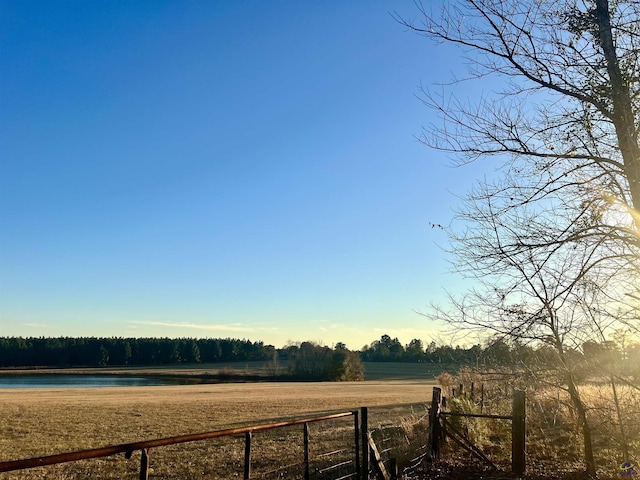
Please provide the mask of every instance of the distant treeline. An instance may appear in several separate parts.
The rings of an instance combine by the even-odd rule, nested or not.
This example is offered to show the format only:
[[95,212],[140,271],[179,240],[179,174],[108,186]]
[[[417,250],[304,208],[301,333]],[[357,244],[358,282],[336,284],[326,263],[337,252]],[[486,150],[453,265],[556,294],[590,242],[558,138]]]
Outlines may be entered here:
[[[344,343],[338,342],[333,349],[322,347],[312,342],[290,343],[279,349],[260,341],[254,342],[245,339],[219,338],[153,338],[37,337],[0,337],[0,367],[24,367],[115,366],[166,365],[271,360],[275,359],[287,362],[293,359],[310,357],[313,345],[317,357],[328,354],[333,351],[344,352],[349,351]],[[497,365],[511,363],[514,353],[512,348],[502,341],[490,342],[487,346],[474,345],[468,348],[432,343],[425,346],[421,340],[415,339],[403,346],[397,338],[392,338],[388,335],[382,335],[381,339],[364,346],[358,353],[362,361],[385,362],[402,362],[475,364],[479,363]]]
[[279,350],[262,342],[235,339],[151,338],[78,338],[68,337],[44,338],[0,337],[0,367],[70,367],[145,366],[250,361],[266,361],[268,376],[280,378],[285,377],[308,380],[330,380],[343,381],[364,379],[364,369],[359,353],[349,351],[343,343],[331,348],[310,342],[291,344]]
[[445,363],[472,365],[479,363],[498,365],[509,363],[512,358],[512,347],[501,341],[488,342],[484,347],[478,344],[467,348],[431,342],[425,346],[421,339],[413,339],[405,346],[396,338],[392,338],[388,335],[383,335],[380,339],[373,342],[369,345],[365,345],[361,350],[362,361],[385,362],[409,362],[432,363],[438,364]]
[[480,369],[525,368],[531,371],[553,368],[565,361],[569,361],[573,368],[574,375],[580,379],[591,378],[595,375],[601,375],[615,367],[617,371],[636,379],[640,378],[640,344],[632,337],[620,333],[615,341],[607,340],[601,342],[587,341],[572,348],[567,345],[564,349],[564,360],[560,359],[555,348],[542,342],[527,344],[508,342],[501,338],[487,339],[483,345],[477,344],[465,349],[459,346],[441,345],[432,342],[425,347],[421,340],[415,339],[405,346],[396,339],[384,334],[381,339],[363,347],[360,353],[363,361],[417,362],[432,364],[465,365]]
[[[317,345],[312,342],[290,343],[279,349],[260,341],[254,342],[245,339],[219,338],[151,338],[41,337],[0,337],[0,367],[58,367],[81,366],[147,366],[248,361],[271,361],[275,358],[283,362],[310,356],[311,346],[315,347],[317,356],[326,356],[331,352],[349,352],[345,344],[340,342],[332,348]],[[480,358],[487,363],[506,363],[510,357],[510,348],[502,342],[495,342],[483,348],[478,345],[468,348],[431,343],[425,347],[420,339],[414,339],[404,347],[397,339],[384,334],[380,339],[364,347],[358,353],[362,361],[394,362],[449,363],[474,364]]]
[[273,358],[275,347],[263,343],[237,339],[149,338],[80,338],[66,337],[44,338],[0,337],[0,367],[22,367],[53,366],[57,367],[82,366],[168,365],[186,363],[206,363],[263,360],[269,360]]
[[[341,341],[331,348],[311,342],[291,343],[279,349],[260,341],[254,342],[245,339],[187,338],[142,338],[0,337],[0,367],[145,366],[252,361],[268,361],[274,371],[292,376],[314,378],[358,377],[362,362],[409,362],[487,366],[499,366],[524,363],[556,362],[554,350],[544,345],[533,346],[509,344],[500,339],[488,341],[483,345],[477,344],[467,348],[431,343],[425,346],[421,340],[415,339],[403,346],[397,338],[384,335],[379,339],[353,353]],[[576,363],[585,356],[603,358],[630,364],[640,364],[640,345],[629,341],[623,347],[613,342],[587,342],[575,350],[567,349],[566,355],[573,356]]]

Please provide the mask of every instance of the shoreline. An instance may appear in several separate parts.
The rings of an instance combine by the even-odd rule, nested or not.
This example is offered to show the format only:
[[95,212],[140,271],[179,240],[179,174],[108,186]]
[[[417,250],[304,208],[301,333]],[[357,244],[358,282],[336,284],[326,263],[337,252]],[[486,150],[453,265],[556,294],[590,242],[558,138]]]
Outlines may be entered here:
[[54,376],[58,375],[120,377],[139,377],[169,381],[173,380],[180,384],[204,384],[227,383],[290,382],[298,381],[287,375],[269,375],[257,373],[253,370],[244,372],[225,365],[217,369],[207,366],[199,368],[190,366],[183,368],[173,366],[169,367],[108,367],[104,368],[98,367],[51,367],[41,368],[35,367],[0,369],[0,377],[25,376]]
[[[248,361],[246,362],[234,362],[146,366],[142,365],[129,365],[98,367],[75,366],[69,367],[18,367],[0,368],[0,376],[7,378],[16,375],[22,376],[37,375],[85,375],[130,377],[137,376],[179,380],[189,383],[211,383],[284,382],[289,383],[309,381],[313,380],[290,377],[287,373],[285,362],[275,372],[263,361]],[[443,371],[456,372],[460,365],[386,362],[365,362],[365,373],[364,382],[379,381],[419,382],[435,382],[436,377]]]

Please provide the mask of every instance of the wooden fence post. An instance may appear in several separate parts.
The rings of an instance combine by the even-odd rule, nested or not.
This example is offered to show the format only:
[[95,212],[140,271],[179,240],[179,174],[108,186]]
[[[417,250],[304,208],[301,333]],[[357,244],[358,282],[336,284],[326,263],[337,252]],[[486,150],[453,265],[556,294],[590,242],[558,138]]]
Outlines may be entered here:
[[388,471],[390,476],[391,480],[398,480],[399,474],[399,470],[396,457],[394,457],[390,459]]
[[362,439],[362,467],[361,465],[362,473],[362,479],[367,480],[369,471],[369,444],[368,421],[368,411],[367,407],[361,407],[361,428],[360,428]]
[[354,434],[355,456],[356,480],[360,480],[362,476],[361,471],[360,443],[359,413],[356,409],[353,413],[354,417]]
[[304,423],[304,431],[303,435],[304,439],[304,480],[309,480],[310,476],[309,450],[309,428],[308,423]]
[[441,389],[438,387],[433,387],[431,405],[429,409],[429,444],[432,458],[437,458],[439,453],[440,426],[439,422],[439,418],[441,398]]
[[245,432],[245,443],[244,466],[244,480],[249,480],[251,473],[251,444],[252,436],[251,432]]
[[141,462],[139,479],[142,480],[148,480],[149,470],[149,459],[148,448],[147,450],[146,448],[141,450]]
[[526,430],[525,391],[515,391],[513,396],[512,429],[512,472],[517,475],[521,475],[525,473]]

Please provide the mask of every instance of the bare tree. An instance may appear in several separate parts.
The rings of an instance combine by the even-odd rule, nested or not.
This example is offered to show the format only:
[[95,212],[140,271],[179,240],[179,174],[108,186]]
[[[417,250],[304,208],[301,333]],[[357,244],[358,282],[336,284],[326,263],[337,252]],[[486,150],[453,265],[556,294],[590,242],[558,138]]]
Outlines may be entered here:
[[487,186],[479,195],[493,197],[493,214],[498,215],[513,209],[538,209],[536,213],[562,210],[563,216],[553,216],[553,229],[545,228],[547,234],[525,239],[524,248],[593,239],[607,245],[624,242],[636,249],[639,243],[637,229],[640,219],[635,209],[640,205],[639,82],[638,44],[640,31],[640,3],[634,0],[617,2],[612,6],[605,0],[501,0],[461,0],[448,6],[436,17],[421,6],[421,22],[411,22],[398,18],[404,25],[434,40],[456,44],[463,48],[470,66],[468,80],[495,75],[505,78],[504,89],[479,100],[474,104],[424,91],[424,103],[440,112],[444,125],[426,128],[422,139],[427,145],[457,154],[456,163],[463,164],[485,157],[499,157],[503,174],[498,182]]
[[[555,350],[557,361],[551,375],[560,379],[559,385],[566,390],[574,408],[583,439],[585,465],[588,474],[595,474],[596,468],[593,450],[592,431],[576,373],[578,362],[574,354],[588,340],[593,338],[595,316],[584,315],[586,292],[594,294],[595,268],[587,274],[582,270],[592,252],[591,245],[577,243],[565,248],[549,244],[544,255],[540,247],[533,251],[513,250],[502,245],[520,242],[521,227],[517,218],[511,218],[507,225],[499,224],[505,217],[491,215],[491,197],[468,212],[474,217],[474,230],[469,230],[466,237],[457,238],[458,265],[468,273],[475,275],[476,287],[462,296],[452,297],[450,307],[436,306],[426,315],[445,321],[457,331],[479,332],[520,344],[539,346],[544,344]],[[613,328],[615,321],[610,317],[603,318],[599,314],[596,325],[602,333]]]
[[425,128],[422,140],[431,147],[453,153],[458,166],[489,157],[498,161],[497,178],[479,182],[460,209],[457,226],[449,230],[457,271],[476,280],[476,288],[460,298],[451,298],[453,309],[436,308],[432,314],[456,326],[483,331],[519,341],[548,343],[557,352],[569,394],[583,433],[586,470],[595,475],[591,431],[568,349],[577,348],[587,340],[597,338],[623,323],[637,331],[638,303],[638,264],[640,249],[640,145],[638,137],[640,129],[640,3],[636,0],[609,2],[605,0],[461,0],[447,5],[439,14],[433,14],[420,4],[420,22],[397,19],[410,29],[436,41],[458,45],[464,50],[469,66],[469,77],[453,81],[452,88],[459,82],[491,76],[502,77],[504,88],[473,103],[423,89],[425,104],[439,112],[443,124]]

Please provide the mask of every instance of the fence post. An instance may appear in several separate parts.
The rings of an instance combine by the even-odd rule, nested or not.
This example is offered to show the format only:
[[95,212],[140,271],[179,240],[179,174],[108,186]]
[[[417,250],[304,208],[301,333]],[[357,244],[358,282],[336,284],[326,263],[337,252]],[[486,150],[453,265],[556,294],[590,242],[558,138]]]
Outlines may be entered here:
[[362,479],[367,480],[369,471],[369,449],[368,426],[368,407],[361,407],[361,426],[360,430],[362,438],[362,464],[361,468],[362,472]]
[[141,450],[141,459],[140,474],[139,479],[142,480],[148,480],[149,468],[149,459],[148,448],[147,450],[146,448]]
[[394,457],[390,459],[389,465],[389,469],[388,469],[391,480],[398,480],[399,468],[398,469],[397,459],[398,458]]
[[304,423],[304,429],[303,434],[304,440],[304,480],[309,480],[310,476],[309,453],[309,428],[308,423]]
[[512,472],[517,475],[523,475],[526,467],[525,464],[526,421],[525,402],[525,391],[515,391],[513,396],[512,429]]
[[249,480],[251,473],[251,445],[252,435],[250,431],[245,433],[245,443],[244,466],[244,480]]
[[355,457],[356,479],[360,479],[362,475],[361,474],[360,442],[359,416],[359,413],[356,409],[353,413],[354,417],[354,427]]
[[439,418],[441,398],[441,389],[438,387],[433,387],[432,398],[431,405],[429,409],[429,444],[432,458],[438,458],[439,449],[440,429]]

